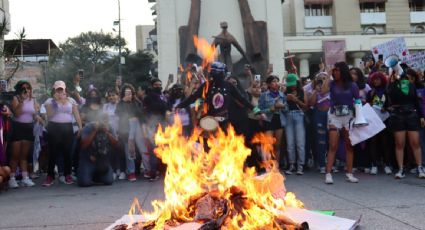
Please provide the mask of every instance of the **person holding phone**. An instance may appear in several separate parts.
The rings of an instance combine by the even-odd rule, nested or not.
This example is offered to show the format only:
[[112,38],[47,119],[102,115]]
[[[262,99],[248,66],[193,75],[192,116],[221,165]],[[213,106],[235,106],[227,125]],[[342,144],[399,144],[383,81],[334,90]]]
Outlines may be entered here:
[[21,182],[22,186],[31,187],[35,185],[33,181],[29,178],[28,165],[28,158],[34,139],[33,131],[34,121],[42,123],[42,119],[37,115],[39,107],[34,98],[32,98],[32,88],[29,82],[25,81],[19,81],[15,87],[15,95],[12,102],[12,111],[14,115],[12,123],[11,143],[12,151],[10,162],[12,172],[10,177],[9,184],[9,188],[18,188],[19,186],[16,180],[15,175],[18,165],[22,171],[23,178]]
[[137,180],[135,172],[136,147],[138,148],[139,152],[142,156],[142,162],[145,170],[150,171],[149,156],[145,153],[147,153],[147,149],[146,144],[142,135],[141,124],[140,118],[142,118],[142,109],[138,105],[136,98],[136,92],[133,86],[129,84],[124,84],[122,87],[120,97],[121,99],[119,103],[117,104],[115,113],[119,118],[118,134],[119,140],[124,150],[126,158],[127,174],[127,178],[131,183]]
[[[48,121],[47,131],[48,133],[47,137],[49,148],[48,170],[48,174],[42,185],[46,187],[50,186],[54,183],[56,159],[59,157],[63,157],[64,169],[64,179],[62,182],[66,184],[72,184],[73,180],[71,176],[72,162],[72,158],[71,154],[74,134],[73,129],[73,120],[74,118],[78,126],[77,136],[79,135],[82,125],[78,109],[78,104],[71,98],[67,96],[65,82],[61,81],[56,81],[53,86],[52,98],[50,98],[44,103],[46,110]],[[63,154],[63,156],[59,156],[58,154]]]

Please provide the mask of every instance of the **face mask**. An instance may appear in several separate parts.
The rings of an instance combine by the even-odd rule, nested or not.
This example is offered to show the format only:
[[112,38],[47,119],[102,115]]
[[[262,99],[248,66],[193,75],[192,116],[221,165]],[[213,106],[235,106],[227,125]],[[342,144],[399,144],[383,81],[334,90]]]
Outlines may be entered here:
[[402,92],[404,95],[408,95],[409,93],[409,84],[410,84],[409,80],[404,80],[406,79],[400,81],[400,88]]
[[90,99],[90,103],[100,104],[101,100],[101,98],[99,97],[91,97]]
[[154,90],[153,91],[156,93],[161,93],[162,91],[162,87],[156,87],[152,89]]

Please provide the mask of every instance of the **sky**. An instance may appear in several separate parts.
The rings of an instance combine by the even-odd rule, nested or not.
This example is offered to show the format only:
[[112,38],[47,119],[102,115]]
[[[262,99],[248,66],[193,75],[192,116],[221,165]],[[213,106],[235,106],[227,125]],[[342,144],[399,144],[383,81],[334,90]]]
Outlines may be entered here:
[[[52,39],[57,45],[64,42],[67,38],[77,36],[82,32],[93,31],[100,31],[116,33],[112,29],[114,28],[113,21],[118,19],[118,0],[9,0],[9,10],[11,17],[11,32],[4,38],[9,39],[16,39],[19,32],[24,26],[27,35],[26,39]],[[122,37],[127,41],[129,50],[136,51],[135,25],[154,25],[151,13],[151,4],[146,0],[121,0],[121,23]],[[117,32],[119,27],[115,27]]]

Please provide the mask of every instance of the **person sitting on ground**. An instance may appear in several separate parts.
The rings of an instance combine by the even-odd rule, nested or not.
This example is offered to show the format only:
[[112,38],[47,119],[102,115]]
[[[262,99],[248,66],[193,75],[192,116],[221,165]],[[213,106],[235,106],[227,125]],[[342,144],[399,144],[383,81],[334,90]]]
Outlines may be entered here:
[[90,186],[94,183],[101,183],[105,185],[111,185],[113,182],[113,172],[110,160],[110,155],[113,148],[118,146],[118,138],[111,131],[107,114],[98,122],[96,121],[88,123],[83,129],[81,135],[81,149],[79,158],[78,179],[78,185],[82,187]]
[[9,167],[7,166],[0,166],[0,188],[4,182],[8,181],[8,179],[10,175],[11,171]]

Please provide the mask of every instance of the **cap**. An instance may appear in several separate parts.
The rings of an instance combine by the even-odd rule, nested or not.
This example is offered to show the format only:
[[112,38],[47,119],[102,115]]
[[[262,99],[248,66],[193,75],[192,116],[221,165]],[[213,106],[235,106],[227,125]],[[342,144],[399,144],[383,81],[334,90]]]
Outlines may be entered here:
[[286,86],[289,87],[295,86],[297,85],[298,77],[296,74],[288,74],[287,78],[286,79]]
[[53,87],[55,90],[59,88],[61,88],[66,89],[66,85],[65,82],[61,81],[56,81],[53,86]]

